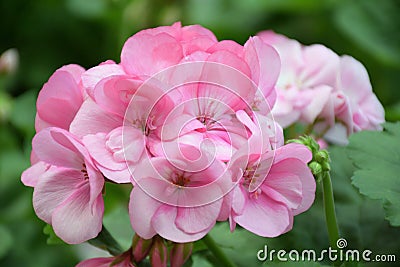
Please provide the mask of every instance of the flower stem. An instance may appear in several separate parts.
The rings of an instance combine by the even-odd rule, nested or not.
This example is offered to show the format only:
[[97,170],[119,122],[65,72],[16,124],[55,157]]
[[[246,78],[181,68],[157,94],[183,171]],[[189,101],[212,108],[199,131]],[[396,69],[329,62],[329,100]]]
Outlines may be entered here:
[[330,244],[331,248],[338,248],[336,243],[339,238],[339,230],[337,221],[336,217],[334,201],[332,186],[331,179],[329,171],[325,171],[322,178],[323,190],[323,202],[324,206],[326,223],[327,227]]
[[235,267],[235,265],[227,256],[216,243],[212,237],[208,234],[202,239],[202,240],[208,248],[220,262],[221,266],[231,267]]
[[94,239],[88,240],[88,243],[92,245],[101,249],[106,250],[111,254],[115,256],[121,254],[123,251],[119,244],[118,243],[113,237],[107,229],[103,225],[102,229],[98,236]]

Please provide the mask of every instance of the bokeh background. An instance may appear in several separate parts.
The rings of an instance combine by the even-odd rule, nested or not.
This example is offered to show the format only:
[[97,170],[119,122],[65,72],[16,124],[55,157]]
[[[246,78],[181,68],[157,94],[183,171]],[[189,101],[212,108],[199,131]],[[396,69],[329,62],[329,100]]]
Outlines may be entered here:
[[[76,63],[88,69],[110,58],[119,63],[119,55],[123,44],[129,36],[142,29],[181,21],[184,25],[199,24],[212,30],[219,39],[232,39],[243,44],[249,36],[263,30],[270,29],[296,39],[305,44],[322,43],[339,54],[349,54],[361,61],[368,69],[374,90],[385,107],[387,121],[400,120],[400,2],[395,0],[191,0],[183,1],[159,0],[0,0],[0,54],[10,48],[15,48],[19,55],[16,68],[0,68],[0,266],[49,267],[73,266],[80,260],[96,253],[83,246],[70,246],[63,244],[48,245],[48,235],[42,232],[45,224],[34,215],[31,201],[33,189],[22,186],[20,179],[21,172],[29,166],[29,157],[34,129],[35,103],[38,92],[54,71],[65,64]],[[347,239],[350,248],[371,249],[376,253],[395,254],[400,263],[400,229],[391,227],[384,219],[381,203],[363,198],[352,186],[350,180],[353,168],[346,158],[343,147],[332,147],[331,152],[334,167],[333,178],[338,216],[343,236]],[[217,241],[239,266],[257,266],[256,252],[266,244],[275,249],[323,249],[329,247],[319,193],[313,209],[295,218],[294,231],[275,239],[260,238],[240,230],[231,235],[226,224],[220,224],[211,232]],[[124,244],[129,244],[132,234],[126,212],[126,206],[129,188],[109,187],[105,222],[116,237]],[[210,254],[199,246],[193,260],[193,266],[213,266],[214,260]],[[56,239],[49,243],[59,243]]]

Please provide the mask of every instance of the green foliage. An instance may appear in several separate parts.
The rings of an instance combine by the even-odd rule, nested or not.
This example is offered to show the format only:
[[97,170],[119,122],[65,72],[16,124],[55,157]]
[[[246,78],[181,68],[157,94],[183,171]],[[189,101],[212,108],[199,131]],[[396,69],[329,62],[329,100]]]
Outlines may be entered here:
[[123,251],[120,245],[119,244],[105,227],[103,225],[103,227],[101,231],[96,238],[89,240],[88,242],[92,245],[99,248],[107,251],[112,255],[118,255],[122,253]]
[[0,246],[0,259],[2,259],[8,252],[12,247],[14,241],[12,236],[9,230],[5,226],[0,224],[0,241],[1,239]]
[[386,218],[394,226],[400,226],[400,186],[398,173],[400,173],[400,123],[393,124],[387,123],[384,125],[385,129],[383,132],[374,132],[366,131],[355,134],[350,138],[350,143],[348,147],[348,154],[358,169],[354,174],[352,180],[354,185],[359,189],[361,193],[373,199],[377,199],[382,201],[386,214]]
[[47,239],[47,244],[51,245],[64,244],[65,244],[55,233],[51,225],[47,224],[46,225],[43,229],[43,233],[48,236]]
[[382,62],[398,66],[400,65],[400,37],[398,34],[398,28],[400,25],[397,19],[400,10],[400,6],[393,0],[380,1],[379,4],[373,0],[358,0],[354,1],[350,1],[346,4],[340,5],[336,14],[336,23],[344,33],[357,43],[361,48],[365,49]]

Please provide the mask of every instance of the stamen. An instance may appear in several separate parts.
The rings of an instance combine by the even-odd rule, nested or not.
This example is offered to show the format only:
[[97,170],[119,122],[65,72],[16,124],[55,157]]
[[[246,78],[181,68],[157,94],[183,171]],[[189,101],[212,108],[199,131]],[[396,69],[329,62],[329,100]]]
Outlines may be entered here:
[[82,164],[83,169],[81,169],[82,174],[83,173],[85,181],[86,180],[90,179],[89,178],[86,167],[85,163]]

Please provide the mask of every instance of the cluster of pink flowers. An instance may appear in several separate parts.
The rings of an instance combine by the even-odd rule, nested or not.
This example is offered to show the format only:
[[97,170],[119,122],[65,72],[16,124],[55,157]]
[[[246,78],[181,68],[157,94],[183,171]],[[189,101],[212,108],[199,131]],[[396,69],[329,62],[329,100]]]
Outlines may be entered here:
[[264,42],[273,46],[278,52],[281,59],[282,71],[277,82],[277,102],[272,111],[274,117],[281,126],[285,128],[297,122],[301,123],[314,130],[315,134],[333,143],[346,144],[348,136],[352,133],[362,130],[381,130],[381,125],[384,121],[384,111],[383,107],[373,92],[367,71],[363,65],[351,56],[339,56],[327,47],[317,44],[306,46],[302,45],[297,41],[275,33],[271,31],[265,31],[257,34]]
[[[133,230],[144,240],[159,237],[178,243],[192,242],[201,239],[211,230],[217,221],[228,221],[233,232],[237,224],[260,236],[275,237],[292,229],[294,216],[307,210],[314,201],[315,181],[307,165],[312,157],[310,150],[302,144],[285,144],[281,126],[274,121],[274,117],[285,127],[295,122],[315,123],[315,127],[333,129],[336,121],[344,123],[349,133],[361,129],[375,129],[383,119],[380,105],[373,94],[364,67],[350,57],[337,57],[333,52],[321,46],[301,47],[298,43],[272,33],[264,33],[248,39],[244,46],[232,41],[218,41],[210,31],[200,26],[185,26],[176,23],[171,26],[160,27],[141,31],[127,40],[122,50],[120,63],[109,61],[87,70],[77,65],[68,65],[58,69],[40,91],[37,102],[36,133],[32,143],[31,167],[22,174],[23,184],[34,187],[33,204],[37,216],[51,225],[57,235],[67,243],[76,244],[96,237],[101,230],[104,209],[103,190],[105,183],[132,183],[133,187],[129,202],[129,213]],[[95,264],[115,262],[115,258],[91,260]],[[130,266],[131,262],[130,255],[121,258],[121,266]]]

